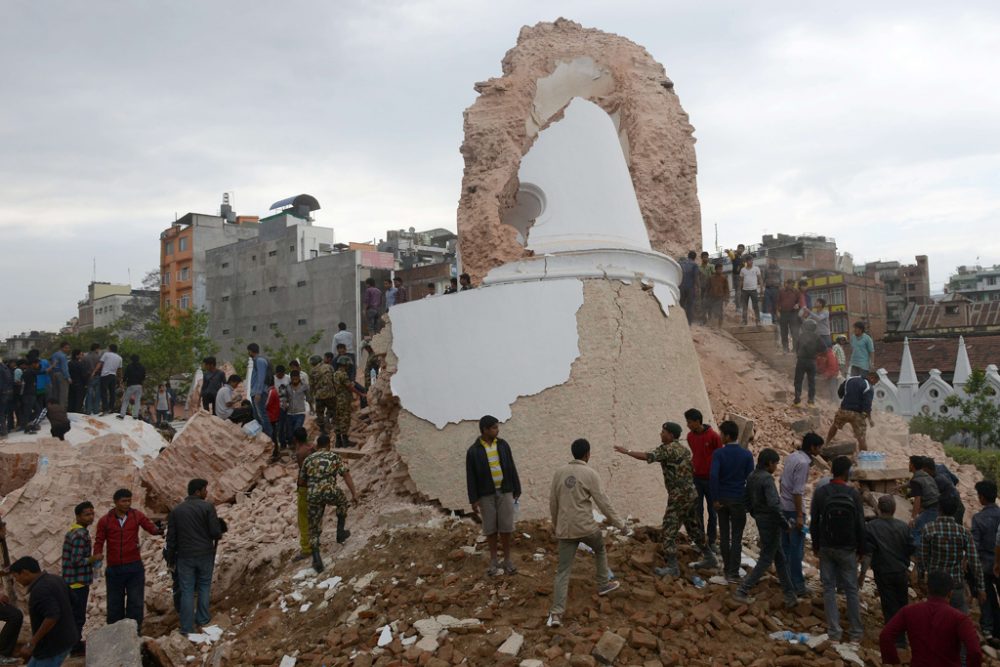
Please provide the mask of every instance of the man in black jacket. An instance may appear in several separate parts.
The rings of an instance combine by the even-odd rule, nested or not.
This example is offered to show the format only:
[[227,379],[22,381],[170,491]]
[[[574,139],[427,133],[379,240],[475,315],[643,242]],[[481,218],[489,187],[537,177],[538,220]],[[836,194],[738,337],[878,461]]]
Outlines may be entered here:
[[124,393],[118,419],[124,419],[130,401],[134,400],[133,410],[132,415],[134,419],[138,419],[140,414],[142,399],[142,385],[145,379],[146,372],[144,366],[140,363],[140,359],[138,355],[131,355],[130,362],[125,368],[123,372],[123,383],[126,388]]
[[[895,518],[896,503],[892,495],[883,495],[877,501],[878,517],[866,524],[866,553],[859,578],[859,588],[863,583],[867,568],[871,566],[879,594],[885,624],[899,611],[908,604],[908,575],[911,557],[915,550],[914,541],[909,527],[906,523]],[[900,637],[896,646],[903,646],[906,642]]]
[[510,545],[514,522],[515,505],[521,494],[521,486],[510,448],[506,441],[498,438],[500,420],[487,414],[480,419],[479,424],[481,435],[468,449],[466,459],[466,469],[468,496],[473,512],[481,514],[484,534],[490,547],[491,561],[487,574],[493,576],[499,573],[498,552],[498,534],[504,556],[503,571],[510,576],[517,571],[510,557]]
[[[173,509],[169,515],[165,554],[168,564],[176,567],[178,583],[180,590],[180,632],[185,635],[194,632],[194,623],[203,626],[210,622],[209,608],[216,544],[224,532],[224,525],[218,517],[214,506],[206,500],[208,482],[203,479],[192,479],[188,485],[188,497]],[[193,600],[197,591],[197,611]]]
[[863,635],[858,588],[858,558],[864,555],[866,537],[863,508],[860,493],[848,483],[852,462],[847,456],[839,456],[832,463],[833,481],[815,490],[811,506],[811,530],[813,551],[819,556],[821,581],[824,589],[824,604],[829,636],[832,641],[839,642],[842,636],[837,601],[838,587],[845,592],[850,626],[849,637],[852,642],[859,642]]
[[216,396],[218,392],[226,382],[226,378],[225,373],[217,368],[217,359],[213,356],[208,356],[203,359],[202,364],[203,376],[200,394],[202,408],[211,413],[215,414],[215,406]]
[[879,380],[878,374],[874,370],[866,372],[864,376],[856,376],[850,377],[838,388],[838,395],[843,399],[825,440],[829,443],[840,429],[850,423],[861,452],[866,450],[866,431],[868,425],[873,425],[871,414],[875,386]]

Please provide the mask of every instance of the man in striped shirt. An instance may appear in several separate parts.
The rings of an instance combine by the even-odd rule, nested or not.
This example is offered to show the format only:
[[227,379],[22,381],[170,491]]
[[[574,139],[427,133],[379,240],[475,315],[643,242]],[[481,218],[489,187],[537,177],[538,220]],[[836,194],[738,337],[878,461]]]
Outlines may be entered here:
[[511,559],[510,552],[511,535],[513,531],[515,504],[521,494],[521,486],[509,444],[499,437],[499,420],[491,415],[481,417],[479,424],[481,435],[468,449],[466,459],[467,486],[469,502],[474,513],[481,514],[484,534],[487,538],[491,554],[491,562],[487,574],[492,577],[499,573],[501,565],[498,561],[498,535],[504,556],[502,567],[507,575],[515,574],[517,570]]
[[83,655],[85,644],[82,638],[82,632],[86,619],[86,611],[89,595],[89,591],[94,575],[94,564],[101,561],[102,555],[92,555],[92,543],[88,528],[94,522],[95,516],[94,506],[87,500],[77,505],[75,509],[75,521],[65,535],[62,553],[62,577],[69,586],[71,603],[74,619],[80,638],[72,653],[74,655]]

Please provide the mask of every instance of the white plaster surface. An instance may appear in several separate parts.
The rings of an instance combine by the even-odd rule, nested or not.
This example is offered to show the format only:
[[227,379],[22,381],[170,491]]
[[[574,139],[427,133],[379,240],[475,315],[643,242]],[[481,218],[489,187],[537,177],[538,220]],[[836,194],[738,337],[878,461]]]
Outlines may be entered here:
[[[72,448],[85,447],[95,438],[103,435],[116,434],[127,436],[120,440],[123,452],[131,458],[136,467],[141,468],[151,459],[155,458],[161,449],[169,444],[153,426],[140,420],[134,420],[130,415],[123,420],[119,420],[113,415],[98,416],[68,413],[72,429],[63,437]],[[20,443],[30,443],[38,440],[39,435],[16,433],[11,433],[6,442],[11,444]],[[50,426],[47,421],[41,424],[40,435],[48,436]]]
[[446,424],[478,419],[488,413],[504,422],[511,417],[511,405],[518,397],[531,395],[566,381],[579,352],[576,313],[583,303],[583,284],[578,278],[497,285],[435,299],[424,299],[392,308],[392,349],[399,363],[390,384],[404,409],[442,429]]
[[600,66],[589,56],[581,56],[568,61],[561,61],[550,75],[538,79],[532,106],[531,114],[526,120],[526,132],[528,136],[535,136],[544,124],[574,97],[595,98],[611,93],[615,87],[614,78],[608,70]]
[[563,117],[543,131],[522,161],[518,175],[522,189],[542,193],[543,209],[527,232],[527,248],[538,254],[562,251],[604,248],[627,248],[650,251],[650,242],[617,131],[610,116],[595,104],[576,97],[565,109]]

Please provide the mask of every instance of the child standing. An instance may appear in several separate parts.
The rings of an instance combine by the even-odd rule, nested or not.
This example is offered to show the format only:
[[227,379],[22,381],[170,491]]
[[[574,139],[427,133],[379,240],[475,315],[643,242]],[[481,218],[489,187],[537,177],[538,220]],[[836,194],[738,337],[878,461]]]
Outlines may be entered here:
[[157,391],[156,405],[157,421],[157,425],[161,425],[167,423],[169,411],[169,401],[167,392],[164,384],[159,384]]

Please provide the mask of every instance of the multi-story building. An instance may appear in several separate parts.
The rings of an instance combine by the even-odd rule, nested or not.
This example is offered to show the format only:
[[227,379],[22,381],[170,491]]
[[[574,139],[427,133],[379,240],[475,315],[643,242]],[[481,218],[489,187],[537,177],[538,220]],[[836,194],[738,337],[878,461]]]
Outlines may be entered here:
[[47,332],[32,331],[13,336],[6,339],[3,344],[3,357],[4,359],[25,357],[31,349],[37,349],[44,354],[53,344],[57,338],[57,334],[52,332]]
[[[763,236],[761,244],[754,249],[759,261],[765,258],[776,258],[785,278],[799,279],[806,275],[821,272],[843,270],[835,239],[823,236],[805,235],[796,236],[783,234]],[[762,260],[759,265],[763,269],[764,264]]]
[[839,334],[848,335],[854,322],[861,321],[866,323],[868,332],[875,340],[881,340],[887,331],[886,326],[885,293],[883,286],[876,276],[859,275],[843,272],[827,272],[806,277],[809,293],[814,303],[817,298],[824,298],[830,311],[831,332],[834,337]]
[[978,266],[959,266],[957,272],[951,276],[946,287],[946,292],[960,294],[971,301],[1000,301],[1000,264],[985,268]]
[[261,220],[253,237],[208,250],[205,257],[206,295],[205,304],[209,313],[209,333],[224,353],[240,354],[239,346],[251,342],[262,345],[279,344],[276,334],[283,335],[286,343],[305,343],[317,332],[322,332],[321,340],[313,346],[314,353],[330,350],[337,323],[343,321],[353,333],[363,333],[360,298],[365,278],[374,277],[379,287],[395,266],[394,255],[373,250],[354,250],[348,245],[334,243],[334,229],[314,225],[310,213],[320,208],[318,202],[307,194],[273,204],[278,212]]
[[904,312],[910,304],[931,304],[929,276],[928,257],[924,255],[916,256],[916,264],[902,265],[897,261],[880,261],[867,263],[859,273],[878,278],[884,285],[886,296],[886,307],[887,329],[891,332],[899,326]]
[[927,303],[911,303],[904,312],[899,325],[891,332],[895,338],[942,337],[975,336],[988,334],[995,335],[1000,334],[1000,300],[974,302],[960,293],[950,293],[939,301]]
[[95,301],[114,295],[129,295],[132,290],[130,285],[94,281],[89,284],[86,298],[78,302],[78,316],[76,328],[79,331],[86,331],[102,325],[95,324]]
[[189,213],[177,220],[160,235],[161,306],[185,309],[206,307],[206,274],[205,257],[209,250],[241,240],[256,237],[259,225],[257,216],[236,216],[226,194],[219,215]]

